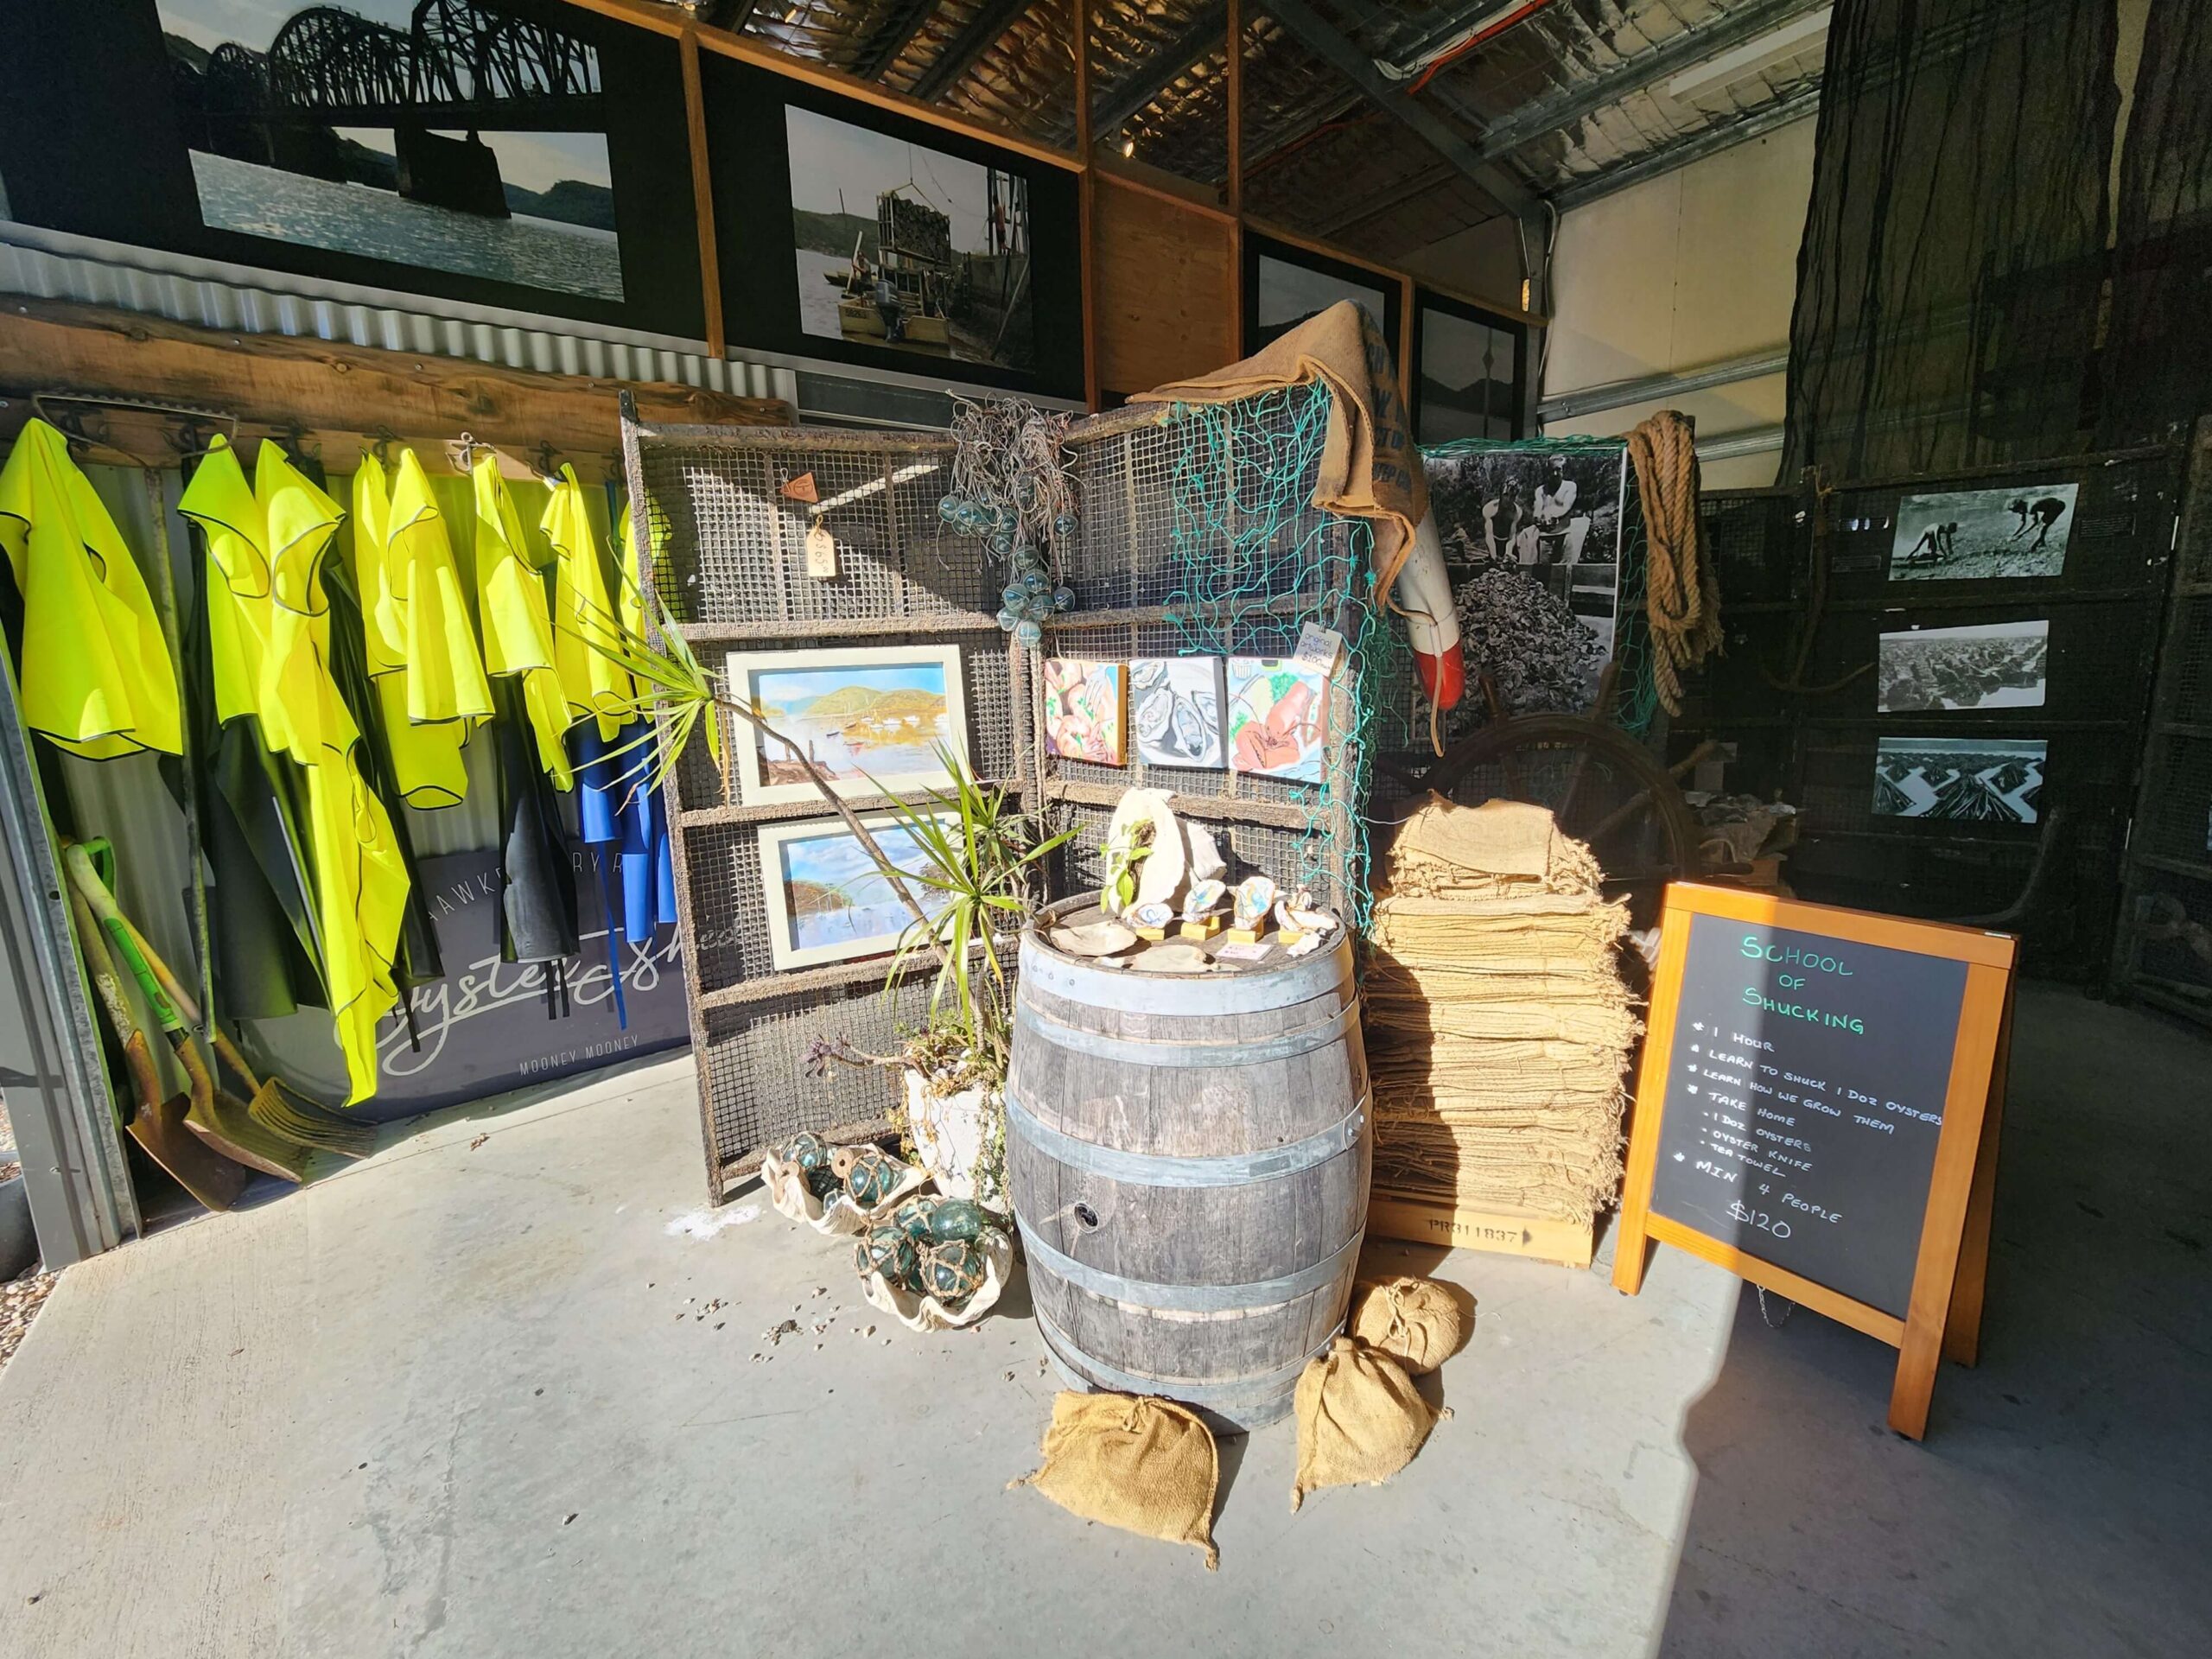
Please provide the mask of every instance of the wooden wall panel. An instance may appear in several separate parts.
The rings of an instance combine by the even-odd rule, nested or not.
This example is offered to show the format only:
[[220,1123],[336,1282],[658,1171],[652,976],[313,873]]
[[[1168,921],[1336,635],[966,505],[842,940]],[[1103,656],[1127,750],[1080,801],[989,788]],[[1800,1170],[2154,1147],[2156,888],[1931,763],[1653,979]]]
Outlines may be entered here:
[[1098,379],[1103,391],[1125,395],[1223,366],[1241,356],[1235,336],[1233,300],[1238,279],[1234,254],[1234,223],[1219,212],[1186,207],[1097,171],[1096,176],[1093,262]]
[[[18,296],[0,308],[0,442],[10,439],[32,413],[32,394],[89,394],[183,404],[232,416],[242,435],[293,434],[308,442],[343,445],[379,431],[416,444],[451,441],[466,430],[484,442],[528,456],[544,449],[588,473],[601,473],[620,456],[619,382],[278,335],[210,331],[147,315]],[[790,404],[668,384],[630,385],[647,421],[785,426],[795,419]],[[120,452],[160,460],[170,423],[163,417],[63,404],[90,417],[88,429],[105,429]]]

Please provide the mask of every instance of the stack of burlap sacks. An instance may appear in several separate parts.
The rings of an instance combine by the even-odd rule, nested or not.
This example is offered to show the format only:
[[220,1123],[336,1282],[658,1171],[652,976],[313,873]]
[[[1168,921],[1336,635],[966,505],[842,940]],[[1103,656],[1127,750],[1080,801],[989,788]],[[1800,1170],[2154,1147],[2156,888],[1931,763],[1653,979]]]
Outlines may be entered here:
[[1483,1211],[1502,1211],[1586,1224],[1614,1197],[1620,1177],[1625,1065],[1640,1027],[1617,964],[1617,948],[1628,926],[1627,907],[1600,897],[1600,870],[1586,848],[1560,833],[1545,809],[1504,801],[1467,809],[1433,796],[1400,827],[1380,873],[1370,938],[1372,956],[1363,993],[1376,1113],[1375,1189]]

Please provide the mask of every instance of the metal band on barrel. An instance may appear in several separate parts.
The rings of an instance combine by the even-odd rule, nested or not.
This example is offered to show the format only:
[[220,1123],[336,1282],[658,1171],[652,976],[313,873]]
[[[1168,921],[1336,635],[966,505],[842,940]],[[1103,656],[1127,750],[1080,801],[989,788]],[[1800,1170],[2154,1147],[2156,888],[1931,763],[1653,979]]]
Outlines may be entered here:
[[1227,1413],[1239,1402],[1264,1406],[1286,1397],[1307,1364],[1327,1350],[1341,1330],[1340,1325],[1316,1348],[1276,1370],[1210,1382],[1124,1371],[1101,1362],[1081,1349],[1039,1308],[1034,1313],[1049,1354],[1067,1370],[1073,1370],[1084,1387],[1138,1395],[1162,1395],[1191,1404]]
[[[1019,956],[1021,982],[1071,1002],[1122,1012],[1190,1015],[1196,1012],[1218,1016],[1266,1011],[1298,1005],[1338,988],[1351,1000],[1351,959],[1348,938],[1339,936],[1334,949],[1319,951],[1279,969],[1186,975],[1152,975],[1100,967],[1039,946],[1033,934],[1025,934]],[[1193,1008],[1192,991],[1203,986],[1203,1007]]]
[[1017,1226],[1026,1250],[1033,1261],[1068,1283],[1101,1297],[1147,1308],[1182,1313],[1218,1313],[1268,1308],[1290,1301],[1333,1283],[1344,1267],[1356,1256],[1362,1243],[1362,1228],[1355,1228],[1346,1243],[1332,1255],[1295,1274],[1273,1280],[1232,1285],[1170,1284],[1132,1279],[1098,1269],[1061,1252],[1046,1242],[1017,1216]]
[[1136,1065],[1185,1068],[1244,1065],[1297,1057],[1338,1043],[1357,1021],[1357,1002],[1348,999],[1344,1007],[1328,1020],[1255,1039],[1203,1043],[1113,1037],[1084,1030],[1051,1018],[1025,1001],[1017,1002],[1015,1028],[1067,1051],[1115,1062]]
[[1122,1183],[1160,1187],[1223,1187],[1243,1185],[1297,1173],[1325,1162],[1357,1144],[1367,1123],[1369,1097],[1364,1095],[1346,1116],[1314,1135],[1282,1146],[1246,1154],[1198,1157],[1177,1157],[1128,1152],[1077,1139],[1049,1126],[1029,1112],[1008,1089],[1003,1096],[1009,1130],[1059,1163]]

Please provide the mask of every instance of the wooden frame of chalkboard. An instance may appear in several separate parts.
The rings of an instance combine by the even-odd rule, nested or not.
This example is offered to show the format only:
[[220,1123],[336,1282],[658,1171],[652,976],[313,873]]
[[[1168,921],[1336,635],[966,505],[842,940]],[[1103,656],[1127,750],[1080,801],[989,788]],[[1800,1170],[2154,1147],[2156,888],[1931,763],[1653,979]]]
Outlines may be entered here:
[[1922,1439],[1939,1357],[1972,1365],[1976,1359],[2012,1014],[2016,940],[2012,936],[1786,899],[1746,891],[1677,882],[1668,889],[1617,1241],[1613,1285],[1628,1295],[1640,1290],[1651,1242],[1671,1244],[1899,1349],[1888,1421],[1899,1434]]

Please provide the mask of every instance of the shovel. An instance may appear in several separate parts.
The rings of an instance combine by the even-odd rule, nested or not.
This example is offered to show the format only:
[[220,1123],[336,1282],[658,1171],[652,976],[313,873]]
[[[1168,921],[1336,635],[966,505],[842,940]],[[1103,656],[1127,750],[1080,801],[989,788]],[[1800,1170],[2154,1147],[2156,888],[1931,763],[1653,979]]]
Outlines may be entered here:
[[210,1211],[227,1211],[235,1202],[248,1179],[248,1171],[205,1143],[186,1127],[189,1097],[181,1095],[164,1101],[150,1049],[132,1011],[99,924],[73,881],[69,886],[69,901],[87,972],[120,1046],[138,1101],[125,1128],[147,1154]]
[[142,996],[155,1013],[165,1037],[189,1079],[190,1093],[185,1126],[224,1157],[296,1185],[305,1180],[312,1151],[254,1118],[247,1103],[219,1090],[206,1059],[195,1044],[180,1005],[182,988],[119,908],[94,859],[112,855],[105,840],[67,845],[62,860],[74,891],[105,930],[114,948],[137,982]]

